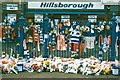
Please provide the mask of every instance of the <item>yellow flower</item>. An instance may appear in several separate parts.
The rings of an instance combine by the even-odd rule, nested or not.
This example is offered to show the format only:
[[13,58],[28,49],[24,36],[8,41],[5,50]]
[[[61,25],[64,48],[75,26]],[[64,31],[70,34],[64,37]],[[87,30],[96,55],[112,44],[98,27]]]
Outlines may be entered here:
[[47,61],[46,60],[45,65],[50,65],[50,63],[51,62]]

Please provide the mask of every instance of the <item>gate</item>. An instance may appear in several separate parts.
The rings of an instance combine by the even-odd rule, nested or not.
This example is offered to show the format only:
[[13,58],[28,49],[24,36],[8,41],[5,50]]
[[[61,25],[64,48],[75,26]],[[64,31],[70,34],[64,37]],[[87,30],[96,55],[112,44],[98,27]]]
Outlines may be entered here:
[[[48,57],[50,56],[55,57],[53,56],[61,57],[65,57],[70,58],[68,57],[81,58],[86,58],[92,56],[94,56],[100,59],[101,60],[114,60],[119,58],[120,56],[120,32],[119,30],[116,35],[116,28],[120,26],[115,22],[116,20],[113,14],[113,17],[111,21],[113,23],[109,24],[108,23],[110,22],[104,22],[97,24],[99,25],[94,25],[94,24],[88,21],[86,24],[86,25],[75,24],[71,24],[71,27],[67,25],[64,25],[64,23],[57,23],[56,27],[51,27],[51,25],[50,25],[48,16],[46,13],[46,16],[44,20],[44,23],[38,23],[32,24],[31,22],[31,25],[27,26],[26,25],[27,22],[21,21],[24,20],[23,16],[19,19],[20,23],[13,23],[12,25],[8,25],[10,24],[6,22],[7,23],[2,24],[3,28],[2,31],[3,35],[2,48],[3,53],[5,53],[11,56],[13,56],[17,58],[18,56],[27,57],[25,56],[33,57],[37,57],[43,55],[41,56]],[[77,43],[72,41],[74,38],[74,41],[78,39],[78,41]],[[64,28],[64,27],[68,27],[65,29]],[[63,32],[64,29],[65,31]]]

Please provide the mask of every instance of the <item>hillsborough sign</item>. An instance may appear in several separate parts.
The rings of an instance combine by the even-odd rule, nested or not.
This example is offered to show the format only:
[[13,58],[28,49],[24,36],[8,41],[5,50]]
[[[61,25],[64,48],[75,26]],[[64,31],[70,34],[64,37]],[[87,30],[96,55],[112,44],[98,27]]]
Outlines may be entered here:
[[28,2],[28,9],[104,9],[104,5],[100,2]]

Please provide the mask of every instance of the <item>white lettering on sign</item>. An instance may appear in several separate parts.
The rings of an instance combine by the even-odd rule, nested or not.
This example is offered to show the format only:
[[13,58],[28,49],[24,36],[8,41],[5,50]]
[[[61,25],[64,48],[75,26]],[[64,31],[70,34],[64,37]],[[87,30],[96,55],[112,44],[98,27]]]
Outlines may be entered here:
[[70,18],[70,15],[61,15],[61,18]]
[[97,18],[97,15],[88,15],[88,18]]
[[7,4],[6,10],[18,10],[18,4]]
[[28,9],[104,9],[104,5],[100,2],[28,2]]

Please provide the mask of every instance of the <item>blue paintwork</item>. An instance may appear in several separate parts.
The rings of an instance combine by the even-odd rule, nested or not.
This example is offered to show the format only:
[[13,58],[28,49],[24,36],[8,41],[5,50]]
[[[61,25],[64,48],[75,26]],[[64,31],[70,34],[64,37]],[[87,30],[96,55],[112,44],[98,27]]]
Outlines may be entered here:
[[116,22],[115,14],[113,12],[113,16],[111,20],[112,22],[111,27],[112,25],[112,35],[111,33],[112,37],[111,50],[111,61],[115,61],[115,48],[116,36],[116,24],[115,20]]
[[[46,15],[45,19],[44,20],[44,30],[45,28],[44,33],[45,34],[48,36],[49,34],[49,20],[47,12],[45,15]],[[44,57],[47,58],[48,58],[49,54],[48,53],[49,49],[48,51],[48,43],[49,37],[45,38],[44,36],[44,42],[45,40],[44,45]]]
[[23,49],[23,45],[24,35],[24,28],[23,30],[25,19],[23,15],[25,14],[21,13],[21,17],[19,19],[19,24],[21,29],[20,32],[20,42],[19,55],[21,57],[23,57],[23,51],[24,53]]
[[[107,14],[107,12],[47,12],[49,14],[93,14],[91,15],[98,14]],[[26,14],[45,14],[46,12],[26,12]]]

